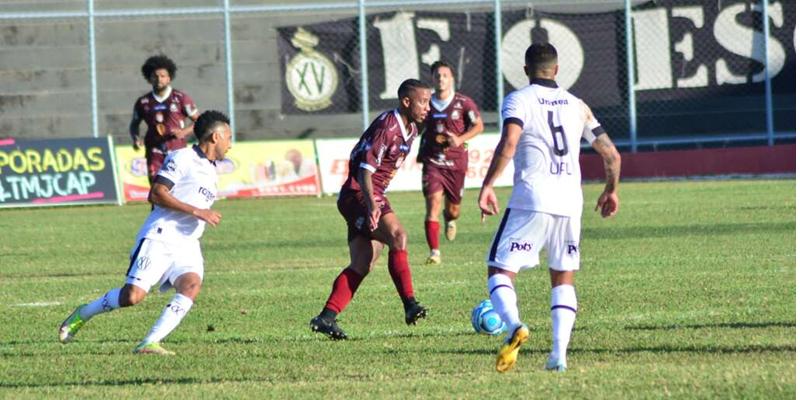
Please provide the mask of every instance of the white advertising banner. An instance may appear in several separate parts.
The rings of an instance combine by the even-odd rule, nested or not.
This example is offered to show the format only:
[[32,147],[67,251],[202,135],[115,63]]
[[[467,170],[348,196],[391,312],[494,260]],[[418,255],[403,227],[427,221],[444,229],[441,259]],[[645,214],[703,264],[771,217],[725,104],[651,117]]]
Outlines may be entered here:
[[[357,142],[359,138],[344,138],[342,139],[319,139],[315,140],[322,183],[322,192],[328,194],[338,193],[347,176],[350,152]],[[495,148],[499,140],[500,134],[481,134],[468,142],[469,164],[465,184],[465,188],[480,188],[489,166]],[[421,191],[422,164],[416,162],[419,145],[419,140],[415,140],[408,158],[390,184],[387,191]],[[513,165],[510,164],[496,182],[495,186],[511,186],[513,179]]]

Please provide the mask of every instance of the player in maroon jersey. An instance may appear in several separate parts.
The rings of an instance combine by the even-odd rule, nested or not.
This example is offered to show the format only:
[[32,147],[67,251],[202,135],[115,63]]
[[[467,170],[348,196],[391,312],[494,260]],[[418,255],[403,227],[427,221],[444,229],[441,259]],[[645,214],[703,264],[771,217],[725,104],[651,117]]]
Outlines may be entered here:
[[[162,164],[166,154],[170,151],[186,147],[186,137],[193,132],[193,124],[186,124],[186,118],[196,121],[199,116],[198,109],[191,97],[187,94],[171,87],[171,82],[175,77],[177,68],[174,62],[163,54],[148,58],[141,68],[142,75],[152,86],[153,90],[137,99],[135,103],[129,130],[133,143],[133,148],[137,151],[144,144],[148,171],[148,178],[151,184]],[[143,119],[148,127],[143,142],[139,136],[139,125]]]
[[423,163],[422,185],[426,203],[425,232],[430,254],[425,264],[441,264],[441,257],[439,246],[439,215],[442,211],[442,203],[444,198],[444,217],[446,225],[445,237],[451,241],[456,237],[456,221],[460,214],[460,208],[468,162],[468,154],[464,143],[483,131],[483,125],[478,108],[472,99],[454,90],[454,77],[453,68],[445,62],[437,61],[431,67],[432,79],[436,93],[431,99],[431,111],[425,121],[418,160]]
[[386,188],[409,153],[413,141],[417,135],[416,123],[421,123],[428,113],[431,91],[429,87],[416,79],[408,79],[401,84],[398,90],[399,108],[382,113],[363,134],[351,153],[348,177],[341,189],[337,204],[340,213],[347,222],[350,263],[334,280],[332,291],[321,313],[310,321],[312,331],[322,333],[335,340],[346,339],[348,335],[336,324],[336,317],[348,305],[361,282],[372,269],[385,245],[389,247],[388,267],[392,279],[404,305],[406,323],[410,325],[427,316],[427,310],[416,301],[407,257],[407,235],[384,193]]

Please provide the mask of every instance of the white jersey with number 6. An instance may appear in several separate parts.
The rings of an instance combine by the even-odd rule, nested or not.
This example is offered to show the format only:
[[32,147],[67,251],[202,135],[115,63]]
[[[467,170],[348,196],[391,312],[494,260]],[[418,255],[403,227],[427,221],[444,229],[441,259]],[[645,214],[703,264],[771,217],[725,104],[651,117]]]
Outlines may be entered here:
[[558,86],[553,80],[535,79],[533,84],[509,94],[504,100],[502,111],[504,124],[517,124],[523,128],[514,157],[514,184],[508,207],[514,209],[529,210],[563,216],[581,218],[583,201],[579,160],[581,136],[592,144],[596,136],[604,132],[587,107],[581,100]]

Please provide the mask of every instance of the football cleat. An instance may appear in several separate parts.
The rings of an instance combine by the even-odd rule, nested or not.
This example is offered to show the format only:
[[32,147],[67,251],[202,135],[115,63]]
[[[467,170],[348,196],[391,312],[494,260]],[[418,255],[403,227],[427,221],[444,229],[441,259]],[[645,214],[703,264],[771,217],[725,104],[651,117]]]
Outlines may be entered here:
[[510,336],[501,347],[498,353],[496,363],[496,370],[502,373],[506,372],[512,368],[515,365],[520,347],[527,341],[530,335],[529,328],[523,324],[516,328]]
[[348,337],[346,333],[338,326],[335,319],[331,319],[320,316],[315,316],[310,322],[310,327],[313,332],[321,333],[327,336],[332,340],[346,340]]
[[566,361],[562,361],[555,357],[549,356],[545,366],[545,370],[557,372],[566,372],[567,368]]
[[426,265],[437,265],[441,264],[441,256],[438,254],[431,254],[427,259],[425,262]]
[[423,306],[416,302],[415,302],[405,307],[405,321],[407,325],[416,325],[418,320],[426,318],[427,314],[427,309]]
[[152,354],[166,356],[171,356],[176,353],[165,349],[157,342],[153,342],[147,343],[142,341],[133,351],[134,354]]
[[455,220],[451,220],[446,222],[445,236],[448,241],[452,241],[455,240],[457,232],[457,227],[456,222]]
[[62,343],[66,343],[70,342],[85,323],[85,322],[80,316],[80,310],[84,308],[87,304],[84,304],[77,307],[68,317],[61,325],[59,331],[59,339]]

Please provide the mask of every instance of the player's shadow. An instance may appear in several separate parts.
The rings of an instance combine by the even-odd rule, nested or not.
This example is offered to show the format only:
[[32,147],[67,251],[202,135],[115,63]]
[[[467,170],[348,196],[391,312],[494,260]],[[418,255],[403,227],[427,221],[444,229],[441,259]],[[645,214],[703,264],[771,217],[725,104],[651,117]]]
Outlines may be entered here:
[[54,387],[76,386],[80,385],[84,386],[88,385],[95,386],[138,386],[146,384],[170,384],[185,385],[208,384],[214,384],[234,382],[253,382],[258,381],[253,379],[230,378],[220,379],[204,379],[184,377],[169,378],[157,377],[152,378],[118,379],[96,380],[50,383],[15,383],[3,382],[0,377],[0,388],[7,388],[11,389],[18,388],[31,388]]
[[695,225],[667,225],[649,226],[609,227],[584,228],[583,238],[623,239],[661,238],[679,236],[706,236],[740,234],[744,232],[752,233],[759,232],[795,231],[795,222],[767,222],[761,223],[748,222],[744,223],[726,223]]
[[[648,353],[699,353],[722,354],[749,354],[772,353],[794,353],[797,348],[793,345],[762,345],[755,344],[743,346],[726,346],[722,345],[702,346],[693,346],[689,345],[683,346],[664,345],[658,346],[637,346],[625,348],[584,348],[578,347],[570,348],[569,352],[573,354],[602,354],[606,355],[623,354]],[[497,346],[491,348],[469,349],[450,349],[436,350],[431,352],[442,354],[469,355],[495,355],[497,351]],[[546,354],[550,353],[550,348],[528,346],[520,349],[522,354]]]
[[796,328],[796,322],[782,321],[774,321],[770,322],[737,322],[719,323],[697,324],[680,324],[658,325],[637,325],[623,327],[627,330],[641,330],[645,331],[666,330],[695,329],[720,328],[743,329],[754,328],[752,329],[777,327],[782,328]]

